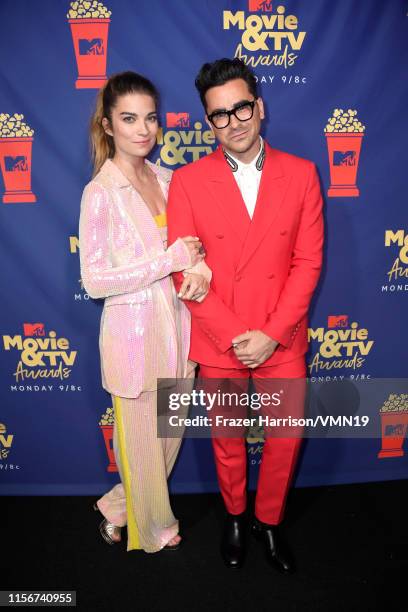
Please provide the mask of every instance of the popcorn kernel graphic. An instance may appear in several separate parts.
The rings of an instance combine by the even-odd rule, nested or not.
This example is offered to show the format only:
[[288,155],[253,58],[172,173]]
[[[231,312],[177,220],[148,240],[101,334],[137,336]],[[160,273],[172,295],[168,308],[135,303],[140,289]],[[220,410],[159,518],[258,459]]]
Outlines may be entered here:
[[110,18],[112,12],[102,3],[95,0],[92,1],[88,0],[79,0],[70,3],[70,8],[67,14],[67,19],[105,19]]
[[25,115],[16,113],[12,116],[7,113],[0,113],[0,138],[12,138],[26,136],[30,137],[34,135],[34,130],[26,123],[22,121]]
[[340,132],[355,133],[361,133],[365,131],[365,128],[357,118],[357,110],[348,109],[346,112],[342,109],[334,109],[332,117],[328,118],[328,122],[324,129],[324,133],[336,133]]
[[113,409],[111,408],[107,408],[106,412],[102,415],[100,422],[99,420],[99,425],[113,425],[114,423],[114,416]]

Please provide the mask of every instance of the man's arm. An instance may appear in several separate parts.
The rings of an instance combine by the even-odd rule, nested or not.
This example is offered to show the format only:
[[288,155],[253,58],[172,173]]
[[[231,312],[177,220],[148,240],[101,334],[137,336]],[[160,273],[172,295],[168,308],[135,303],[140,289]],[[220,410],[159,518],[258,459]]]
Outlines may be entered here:
[[323,232],[322,201],[319,181],[315,165],[311,164],[307,187],[305,193],[297,235],[292,255],[289,275],[280,296],[274,312],[269,314],[267,321],[261,330],[287,348],[291,345],[296,334],[301,320],[307,313],[313,293],[319,277],[322,263]]
[[[186,300],[185,304],[189,309],[194,319],[200,326],[203,331],[214,343],[220,352],[225,352],[232,347],[232,338],[245,331],[247,327],[234,312],[230,310],[215,292],[210,288],[209,293],[202,303]],[[168,244],[170,245],[179,237],[186,235],[197,235],[190,200],[176,171],[173,175],[170,185],[167,210],[168,234]],[[174,273],[173,279],[178,293],[184,278],[182,273]]]

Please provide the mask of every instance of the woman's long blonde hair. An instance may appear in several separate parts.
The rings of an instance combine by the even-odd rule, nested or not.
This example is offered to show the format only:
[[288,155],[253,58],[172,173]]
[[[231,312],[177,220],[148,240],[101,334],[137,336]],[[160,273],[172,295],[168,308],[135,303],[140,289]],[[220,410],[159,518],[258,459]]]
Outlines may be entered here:
[[118,97],[131,93],[141,93],[149,95],[154,99],[157,109],[159,97],[157,89],[149,79],[137,73],[130,71],[114,74],[109,79],[103,87],[99,90],[96,100],[96,107],[91,119],[90,128],[90,136],[92,157],[94,166],[93,177],[97,174],[106,160],[114,156],[115,150],[113,137],[106,133],[102,123],[103,118],[107,118],[111,124],[111,120],[112,108],[116,105]]

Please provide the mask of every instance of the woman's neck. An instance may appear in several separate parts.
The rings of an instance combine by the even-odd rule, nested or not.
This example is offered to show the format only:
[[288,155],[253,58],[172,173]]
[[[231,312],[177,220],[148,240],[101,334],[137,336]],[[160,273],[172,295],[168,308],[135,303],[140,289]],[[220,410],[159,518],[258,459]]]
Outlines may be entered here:
[[146,178],[146,167],[144,158],[140,157],[136,157],[132,159],[128,159],[121,156],[114,155],[112,160],[123,173],[129,180],[135,180],[138,182],[143,182]]

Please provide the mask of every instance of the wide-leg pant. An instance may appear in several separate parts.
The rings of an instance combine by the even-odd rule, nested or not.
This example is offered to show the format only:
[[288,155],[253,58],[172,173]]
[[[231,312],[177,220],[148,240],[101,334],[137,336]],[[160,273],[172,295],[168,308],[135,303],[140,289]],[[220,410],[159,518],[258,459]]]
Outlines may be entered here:
[[[98,508],[108,521],[118,526],[127,526],[128,535],[127,550],[142,549],[147,552],[158,552],[178,533],[179,527],[170,505],[167,481],[176,460],[181,443],[181,438],[158,438],[157,429],[157,391],[142,392],[139,397],[130,399],[116,396],[112,396],[114,411],[113,448],[121,480],[120,484],[116,485],[97,502]],[[191,388],[193,384],[195,363],[188,362],[187,378],[191,379]]]
[[[259,474],[255,505],[255,515],[262,522],[276,525],[282,520],[287,496],[302,441],[300,437],[282,437],[270,435],[265,438]],[[218,429],[217,436],[212,439],[219,484],[227,512],[237,515],[245,511],[247,500],[246,490],[247,476],[247,455],[244,435],[237,437],[222,437]],[[199,376],[205,379],[241,379],[243,384],[251,376],[257,391],[266,392],[271,388],[266,379],[292,379],[300,379],[298,384],[286,385],[291,397],[287,397],[289,412],[294,416],[303,416],[306,372],[304,356],[293,361],[275,366],[260,367],[253,370],[245,369],[224,369],[201,365]],[[241,384],[243,391],[248,387]]]

